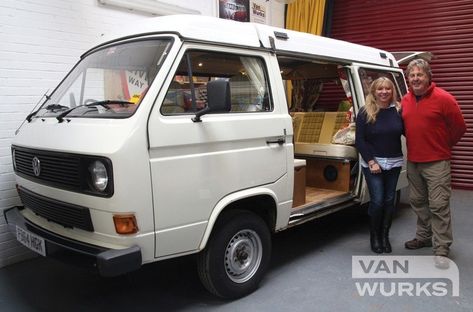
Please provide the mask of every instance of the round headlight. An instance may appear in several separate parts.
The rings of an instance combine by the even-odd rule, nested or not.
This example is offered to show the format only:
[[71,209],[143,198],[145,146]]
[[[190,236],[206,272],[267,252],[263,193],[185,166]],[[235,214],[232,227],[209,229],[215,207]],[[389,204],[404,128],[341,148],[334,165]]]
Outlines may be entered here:
[[107,188],[108,182],[108,175],[107,170],[105,166],[102,162],[97,160],[92,163],[89,167],[89,171],[91,176],[91,182],[94,188],[98,191],[102,192]]

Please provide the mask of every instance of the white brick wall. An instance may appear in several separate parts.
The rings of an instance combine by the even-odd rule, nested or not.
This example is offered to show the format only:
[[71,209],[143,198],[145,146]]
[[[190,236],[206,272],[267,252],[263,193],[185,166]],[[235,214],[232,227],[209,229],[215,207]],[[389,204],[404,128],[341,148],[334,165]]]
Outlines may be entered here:
[[[31,257],[34,255],[19,245],[11,234],[7,232],[3,211],[6,208],[21,204],[16,193],[10,151],[10,147],[14,132],[46,91],[54,88],[86,49],[90,48],[100,37],[118,27],[126,27],[127,23],[151,17],[149,15],[101,6],[97,0],[0,0],[0,7],[0,267]],[[204,15],[217,16],[217,0],[166,0],[160,1],[198,10]],[[282,27],[284,6],[275,4],[270,14],[271,24]]]
[[[15,131],[40,98],[48,89],[52,90],[62,77],[77,60],[81,53],[104,33],[123,23],[124,18],[128,21],[149,17],[100,7],[95,0],[83,0],[79,1],[69,0],[1,0],[0,5],[0,170],[0,212],[9,207],[20,204],[15,190],[10,151],[10,144]],[[0,213],[0,267],[31,257],[34,255],[21,246],[7,230],[3,213]]]

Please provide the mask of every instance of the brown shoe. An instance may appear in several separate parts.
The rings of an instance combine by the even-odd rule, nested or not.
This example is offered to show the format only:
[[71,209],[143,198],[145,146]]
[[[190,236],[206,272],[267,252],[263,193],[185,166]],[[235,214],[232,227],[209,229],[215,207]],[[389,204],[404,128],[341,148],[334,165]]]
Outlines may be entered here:
[[419,240],[415,238],[414,239],[409,241],[405,242],[405,248],[410,249],[419,249],[425,247],[432,247],[432,243],[430,240],[424,241]]

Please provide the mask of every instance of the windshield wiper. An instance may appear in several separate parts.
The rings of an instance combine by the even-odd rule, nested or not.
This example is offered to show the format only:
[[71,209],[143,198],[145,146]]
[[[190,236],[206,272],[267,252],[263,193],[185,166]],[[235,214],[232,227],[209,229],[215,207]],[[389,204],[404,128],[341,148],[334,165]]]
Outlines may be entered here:
[[[98,105],[96,103],[92,103],[90,104],[85,104],[73,107],[68,109],[57,116],[56,117],[56,118],[59,122],[60,123],[64,121],[64,117],[74,110],[81,107],[90,107]],[[106,107],[105,105],[104,107]]]
[[70,109],[68,108],[70,107],[59,104],[50,104],[45,107],[46,110],[51,111],[59,110]]
[[[36,108],[42,100],[43,98],[47,98],[45,99],[48,100],[50,99],[50,96],[47,95],[47,92],[50,90],[48,89],[43,95],[40,99],[35,106],[35,107],[31,113],[27,115],[28,116],[24,119],[29,122],[27,123],[31,122],[32,118],[38,113],[40,109],[36,110]],[[18,131],[21,127],[21,124],[20,127],[16,130],[16,134]],[[24,121],[22,124],[23,125]]]
[[[46,111],[51,111],[53,112],[57,110],[60,110],[69,109],[69,107],[58,104],[48,104],[44,109],[48,110]],[[34,111],[28,115],[27,115],[26,119],[29,123],[31,120],[41,109]]]
[[27,123],[31,122],[32,118],[37,114],[39,110],[35,111],[34,111],[27,115],[26,120],[27,121],[29,122]]
[[105,100],[101,101],[97,101],[92,103],[79,105],[69,109],[63,112],[56,117],[56,118],[59,122],[60,123],[64,121],[64,117],[74,110],[80,107],[88,107],[101,106],[107,109],[110,109],[109,105],[112,104],[118,104],[121,106],[125,106],[131,104],[135,105],[134,104],[134,103],[128,101],[120,100]]
[[102,101],[98,101],[87,105],[99,105],[109,108],[108,105],[111,104],[117,104],[121,106],[134,105],[136,104],[134,103],[129,101],[123,100],[104,100]]

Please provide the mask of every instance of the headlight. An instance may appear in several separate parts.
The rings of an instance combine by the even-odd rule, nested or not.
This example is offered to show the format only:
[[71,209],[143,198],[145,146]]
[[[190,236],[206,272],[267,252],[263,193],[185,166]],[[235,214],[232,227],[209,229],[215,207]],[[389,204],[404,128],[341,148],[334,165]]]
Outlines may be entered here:
[[97,191],[102,192],[106,190],[108,184],[108,180],[109,180],[107,171],[106,167],[101,161],[97,160],[90,164],[88,169],[89,169],[91,179],[91,183],[92,185]]

